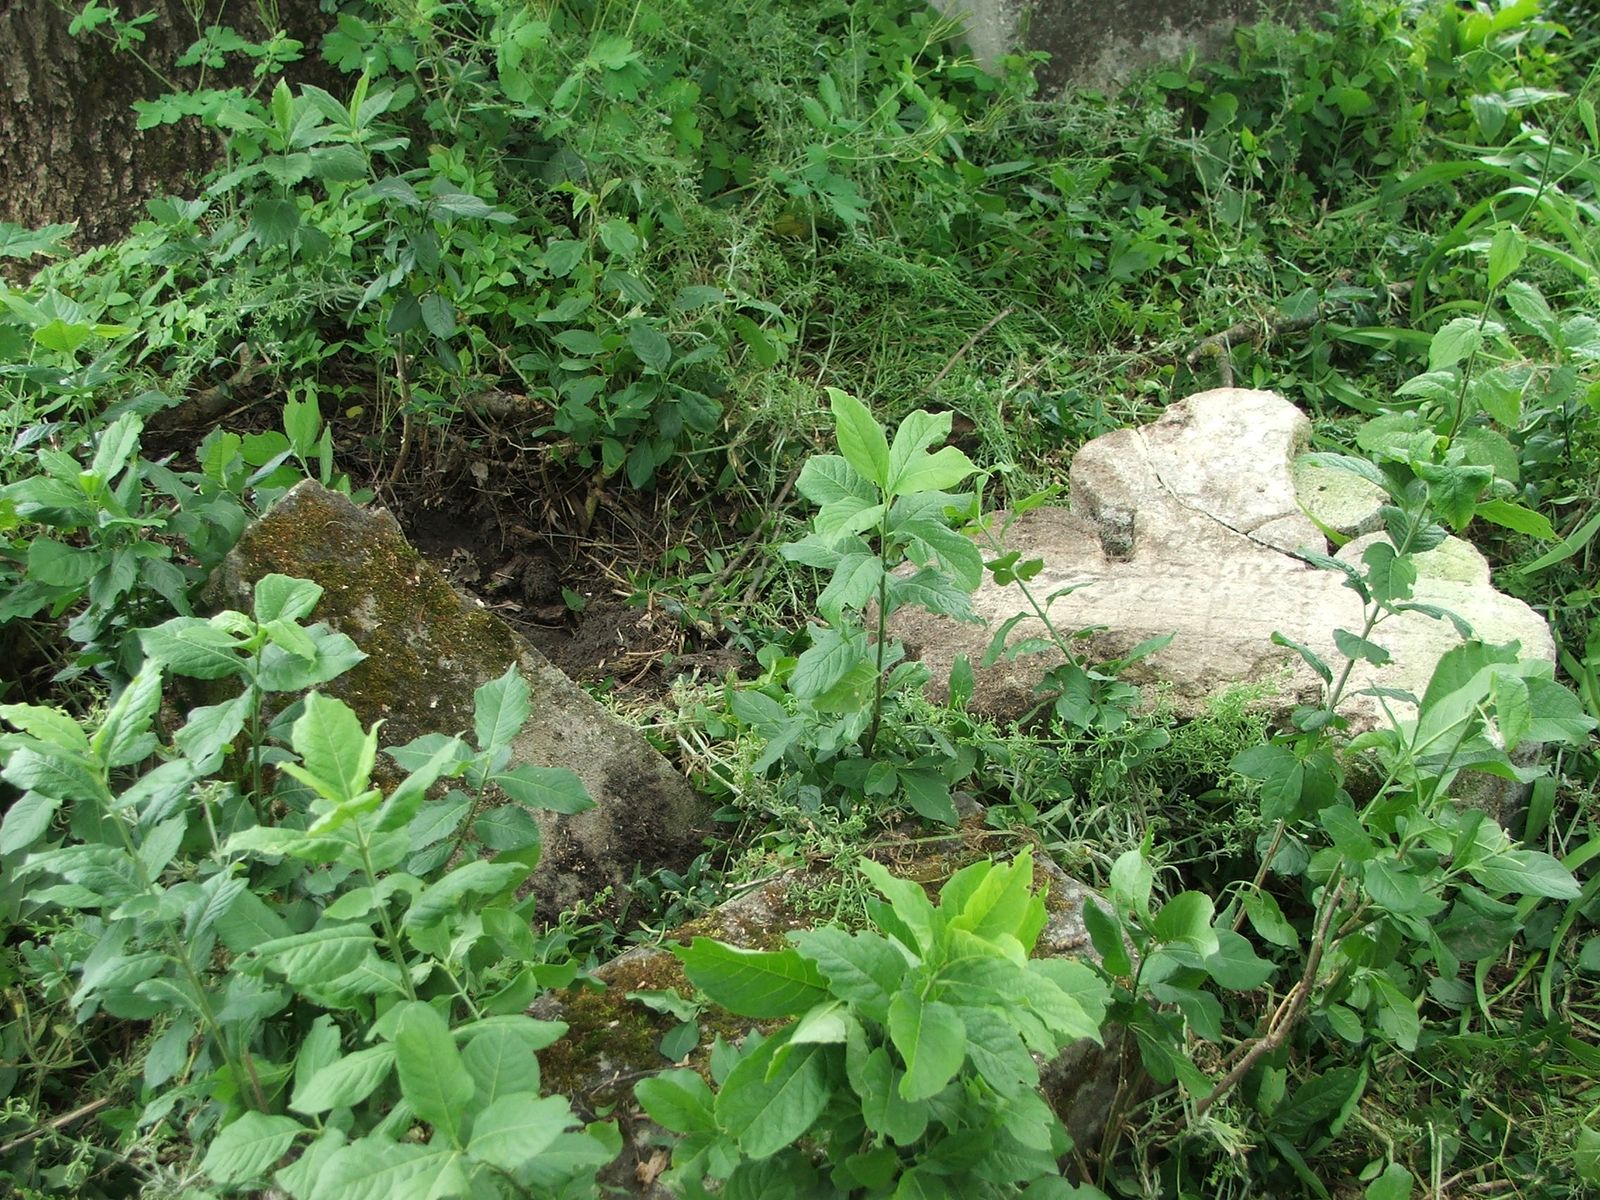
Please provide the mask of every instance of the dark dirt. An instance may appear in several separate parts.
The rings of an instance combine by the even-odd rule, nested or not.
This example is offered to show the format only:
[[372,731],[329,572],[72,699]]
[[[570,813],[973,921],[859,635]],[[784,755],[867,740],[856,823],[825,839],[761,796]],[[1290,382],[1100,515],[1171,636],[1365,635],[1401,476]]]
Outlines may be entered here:
[[[651,546],[637,542],[631,548],[535,530],[509,514],[526,507],[513,496],[469,493],[452,497],[442,506],[423,500],[396,512],[403,529],[415,547],[462,589],[479,598],[568,676],[583,684],[604,685],[629,697],[648,698],[664,694],[681,674],[713,678],[747,667],[749,656],[706,639],[648,596],[640,596],[622,572],[650,568]],[[686,538],[678,533],[657,531],[650,544],[680,545]]]

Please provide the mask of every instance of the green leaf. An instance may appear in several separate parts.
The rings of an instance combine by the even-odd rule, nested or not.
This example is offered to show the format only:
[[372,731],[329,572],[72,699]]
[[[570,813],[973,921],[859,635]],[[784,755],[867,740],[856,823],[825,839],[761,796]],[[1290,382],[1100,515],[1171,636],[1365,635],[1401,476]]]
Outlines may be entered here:
[[1333,680],[1333,672],[1327,663],[1311,648],[1278,632],[1274,631],[1270,638],[1273,644],[1283,646],[1293,650],[1308,664],[1325,683],[1331,684]]
[[1201,965],[1218,985],[1232,991],[1250,991],[1264,984],[1276,971],[1274,964],[1257,956],[1247,939],[1230,929],[1222,928],[1215,931],[1219,949],[1203,959]]
[[1299,944],[1298,935],[1281,910],[1275,898],[1267,892],[1251,891],[1244,896],[1244,907],[1252,928],[1265,940],[1281,947],[1296,949]]
[[899,1085],[900,1096],[907,1101],[925,1100],[940,1092],[960,1068],[966,1057],[966,1029],[954,1007],[939,1001],[925,1001],[916,992],[901,990],[890,1002],[888,1017],[888,1029],[891,1040],[905,1063],[906,1073]]
[[1435,371],[1454,366],[1478,350],[1482,345],[1484,333],[1477,318],[1459,317],[1447,322],[1432,338],[1429,348],[1429,370]]
[[[1150,897],[1153,889],[1154,875],[1142,848],[1132,848],[1121,854],[1113,865],[1109,880],[1113,897],[1121,908],[1131,913],[1141,915],[1148,914]],[[1237,757],[1233,765],[1233,770],[1240,770]]]
[[887,1049],[881,1046],[872,1049],[851,1081],[859,1093],[862,1118],[870,1130],[884,1135],[899,1145],[911,1145],[923,1135],[929,1122],[930,1105],[904,1100],[900,1090],[906,1073],[895,1065]]
[[346,974],[361,962],[375,943],[375,936],[367,926],[356,924],[347,924],[320,928],[267,941],[252,948],[254,960],[281,973],[291,985],[318,984]]
[[[91,740],[74,718],[57,708],[26,704],[0,705],[0,717],[38,740],[85,758],[92,755]],[[159,672],[149,672],[149,676],[159,677]],[[130,684],[124,695],[134,687]],[[108,714],[107,725],[113,718]]]
[[881,559],[876,554],[850,553],[840,558],[829,584],[815,600],[817,611],[832,623],[840,623],[845,608],[863,609],[875,596],[884,573]]
[[836,455],[813,455],[806,461],[796,482],[796,488],[802,496],[819,506],[846,500],[853,500],[863,505],[875,504],[878,496],[871,482],[856,472],[844,458]]
[[1392,657],[1384,647],[1342,628],[1338,628],[1333,631],[1334,642],[1340,653],[1349,659],[1368,662],[1380,666],[1387,664]]
[[[535,1051],[542,1039],[536,1032],[513,1027],[491,1026],[473,1035],[462,1050],[463,1063],[474,1081],[476,1102],[480,1107],[514,1092],[536,1090],[539,1082],[539,1066]],[[558,1035],[565,1030],[565,1025],[553,1022]],[[519,1017],[527,1025],[544,1024]]]
[[882,490],[888,486],[890,465],[888,443],[882,429],[862,402],[838,389],[830,387],[826,389],[835,421],[838,444],[843,457],[856,472]]
[[1421,1021],[1412,1000],[1384,974],[1372,972],[1364,977],[1373,998],[1377,1026],[1384,1036],[1401,1049],[1409,1052],[1416,1048],[1421,1029]]
[[651,1119],[670,1131],[682,1134],[715,1131],[714,1096],[703,1078],[693,1070],[670,1070],[635,1084],[635,1096]]
[[303,1200],[424,1200],[428,1198],[466,1195],[466,1180],[461,1168],[462,1152],[450,1146],[428,1147],[412,1142],[396,1143],[375,1134],[353,1141],[332,1154]]
[[216,1181],[227,1184],[264,1183],[272,1166],[286,1154],[298,1134],[309,1131],[292,1118],[248,1111],[222,1130],[212,1142],[201,1165],[204,1172]]
[[1554,858],[1542,852],[1524,849],[1515,849],[1501,852],[1469,866],[1469,873],[1493,895],[1529,895],[1560,899],[1577,899],[1581,894],[1581,889],[1570,871]]
[[983,580],[983,562],[981,553],[971,539],[939,522],[928,518],[914,518],[894,525],[894,533],[909,540],[908,554],[918,565],[927,566],[930,555],[934,555],[953,578],[958,586],[969,592],[976,589]]
[[[776,1037],[735,1067],[716,1098],[715,1113],[718,1125],[737,1140],[741,1149],[752,1159],[767,1158],[800,1138],[822,1113],[833,1093],[828,1063],[837,1050],[818,1044],[789,1046]],[[785,1052],[775,1071],[770,1070],[779,1049]]]
[[1210,897],[1198,891],[1188,891],[1171,898],[1157,913],[1150,930],[1156,940],[1163,943],[1180,942],[1190,944],[1203,956],[1215,953],[1218,947],[1217,936],[1211,925],[1214,914],[1214,906]]
[[174,734],[174,741],[181,750],[204,771],[216,770],[222,753],[242,730],[251,713],[253,698],[249,691],[221,704],[198,707],[191,710],[187,723]]
[[387,1078],[394,1064],[395,1050],[392,1044],[380,1044],[345,1056],[317,1070],[302,1085],[296,1084],[289,1106],[294,1111],[312,1115],[358,1104],[372,1094]]
[[12,751],[0,776],[21,790],[31,790],[58,800],[71,801],[90,801],[106,798],[108,793],[97,766],[76,754],[45,743],[35,743],[39,748],[24,746]]
[[199,618],[176,617],[154,628],[139,631],[140,644],[148,657],[177,674],[200,679],[216,679],[237,674],[242,670],[242,661],[236,651],[241,643],[234,635]]
[[1120,924],[1094,900],[1086,900],[1081,911],[1085,926],[1095,950],[1101,956],[1102,964],[1108,973],[1116,977],[1126,977],[1132,974],[1132,965]]
[[959,818],[950,786],[939,771],[931,769],[913,769],[898,771],[898,781],[911,808],[925,820],[951,826],[958,824]]
[[431,1124],[458,1147],[462,1142],[462,1120],[475,1091],[475,1085],[464,1065],[444,1017],[434,1008],[420,1001],[405,1003],[395,1028],[394,1044],[395,1064],[402,1093],[419,1118]]
[[642,363],[651,370],[659,373],[665,370],[672,360],[672,347],[668,338],[650,324],[640,321],[630,326],[628,333],[629,344]]
[[730,946],[699,936],[688,946],[674,946],[673,953],[683,962],[686,976],[716,1003],[737,1015],[762,1018],[795,1015],[829,999],[826,980],[812,963],[792,949],[773,951],[753,951]]
[[563,278],[570,274],[587,253],[587,243],[576,240],[553,240],[547,244],[543,256],[544,265],[556,278]]
[[377,726],[370,732],[364,731],[356,714],[342,701],[311,692],[305,699],[305,710],[292,727],[291,741],[306,770],[329,789],[325,798],[337,803],[353,800],[368,789],[377,749]]
[[1585,1125],[1578,1129],[1573,1151],[1573,1164],[1578,1177],[1588,1184],[1600,1185],[1600,1131]]
[[907,970],[906,959],[884,938],[868,932],[850,933],[838,928],[821,927],[793,932],[787,935],[802,955],[816,964],[833,995],[850,1002],[871,1019],[881,1023],[886,1020],[889,1000],[898,990]]
[[477,688],[474,693],[474,726],[479,750],[492,751],[510,744],[531,715],[528,685],[513,663],[500,677]]
[[888,901],[894,914],[915,941],[907,949],[920,954],[926,954],[933,948],[937,918],[933,905],[919,884],[895,877],[882,864],[864,857],[859,864],[860,871]]
[[1548,519],[1543,514],[1514,503],[1497,499],[1492,499],[1478,503],[1475,514],[1488,521],[1526,535],[1548,541],[1555,541],[1559,536]]
[[891,477],[888,493],[894,496],[910,495],[920,492],[933,492],[950,491],[978,470],[961,449],[947,446],[930,455],[920,455],[912,459],[898,477]]
[[1023,851],[1006,865],[983,861],[969,865],[951,877],[940,891],[940,906],[948,921],[948,928],[966,930],[993,943],[1006,936],[1015,939],[1025,952],[1030,952],[1047,919],[1043,901],[1032,892],[1033,866],[1031,851]]
[[566,1097],[557,1095],[540,1098],[531,1093],[515,1093],[499,1098],[477,1113],[473,1120],[471,1139],[467,1146],[468,1153],[475,1159],[506,1171],[515,1172],[550,1146],[561,1133],[577,1123]]
[[458,866],[426,888],[412,902],[402,923],[407,931],[421,931],[455,912],[468,900],[484,901],[509,892],[527,879],[531,868],[524,862],[505,862],[473,859]]
[[1512,224],[1498,229],[1490,243],[1488,257],[1488,286],[1492,289],[1497,287],[1519,268],[1526,255],[1526,240],[1520,229]]
[[323,588],[314,582],[274,573],[262,577],[255,585],[253,591],[253,609],[257,622],[262,624],[274,620],[298,621],[309,615],[315,608],[323,593]]
[[430,333],[442,341],[446,341],[457,332],[456,308],[447,297],[437,292],[431,292],[420,299],[419,308],[423,323]]
[[12,854],[29,847],[48,830],[61,802],[58,798],[46,796],[29,790],[11,804],[0,823],[0,854]]
[[595,804],[578,775],[569,768],[543,767],[523,764],[508,772],[491,776],[489,782],[498,787],[511,799],[530,808],[564,814],[576,814],[594,808]]

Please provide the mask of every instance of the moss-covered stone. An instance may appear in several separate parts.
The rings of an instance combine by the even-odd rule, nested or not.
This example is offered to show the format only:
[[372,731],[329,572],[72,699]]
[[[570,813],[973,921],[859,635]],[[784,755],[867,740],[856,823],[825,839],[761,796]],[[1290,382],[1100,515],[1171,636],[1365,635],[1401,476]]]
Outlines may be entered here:
[[544,859],[531,882],[545,910],[553,914],[610,886],[620,896],[636,870],[685,869],[711,828],[709,809],[638,731],[624,724],[547,661],[504,622],[462,595],[410,545],[388,513],[363,511],[344,497],[310,482],[299,485],[247,530],[209,585],[208,597],[216,606],[248,609],[254,581],[273,572],[316,581],[325,591],[314,616],[348,635],[369,657],[321,690],[348,703],[366,724],[383,719],[383,745],[399,745],[428,732],[463,733],[472,729],[474,690],[516,664],[532,690],[533,716],[513,744],[513,763],[570,768],[580,777],[598,807],[576,815],[538,814],[545,841]]

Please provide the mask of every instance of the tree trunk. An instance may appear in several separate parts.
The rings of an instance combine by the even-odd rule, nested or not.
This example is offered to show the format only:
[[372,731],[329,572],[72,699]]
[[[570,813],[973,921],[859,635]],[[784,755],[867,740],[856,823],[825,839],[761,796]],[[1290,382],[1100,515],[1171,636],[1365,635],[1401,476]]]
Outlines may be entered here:
[[[140,218],[143,200],[159,194],[191,194],[196,183],[214,163],[220,146],[216,134],[192,121],[138,131],[131,103],[172,91],[159,77],[164,75],[178,89],[199,84],[200,70],[172,65],[199,35],[189,0],[134,0],[119,5],[124,19],[153,12],[157,19],[139,27],[146,37],[136,48],[148,66],[117,48],[108,27],[74,36],[68,31],[84,0],[0,0],[0,219],[24,226],[77,222],[77,248],[116,240]],[[319,0],[282,0],[279,6],[283,25],[306,46],[300,66],[316,73],[321,35],[333,20],[320,12]],[[264,37],[254,0],[204,1],[200,24],[231,26],[248,39]],[[248,69],[235,67],[221,76],[211,72],[209,86],[250,85]]]

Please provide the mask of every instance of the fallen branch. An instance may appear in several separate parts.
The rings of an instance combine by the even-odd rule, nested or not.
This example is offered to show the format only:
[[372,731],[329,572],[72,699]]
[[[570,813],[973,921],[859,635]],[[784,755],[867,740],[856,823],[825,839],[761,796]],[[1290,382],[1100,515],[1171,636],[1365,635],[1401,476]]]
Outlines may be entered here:
[[41,1124],[0,1146],[0,1155],[5,1155],[50,1132],[57,1132],[65,1127],[98,1111],[111,1103],[110,1098],[101,1098],[90,1102]]
[[[1234,345],[1247,342],[1256,350],[1286,335],[1315,327],[1327,318],[1330,306],[1320,302],[1313,312],[1291,317],[1281,316],[1272,320],[1249,319],[1240,321],[1203,339],[1193,347],[1185,357],[1186,364],[1193,370],[1204,357],[1216,358],[1223,386],[1234,387],[1234,377],[1230,354]],[[1402,281],[1384,286],[1384,295],[1390,300],[1400,300],[1408,296],[1414,286],[1411,281]]]
[[1342,881],[1326,899],[1326,906],[1317,923],[1303,974],[1269,1019],[1267,1033],[1257,1039],[1207,1095],[1196,1104],[1195,1117],[1203,1117],[1210,1107],[1235,1087],[1259,1059],[1279,1048],[1304,1014],[1314,987],[1333,918],[1338,911],[1345,887]]
[[1009,306],[1002,310],[988,321],[966,341],[944,365],[929,384],[930,391],[942,381],[960,360],[975,347],[977,343],[1003,320],[1014,312],[1014,308]]

